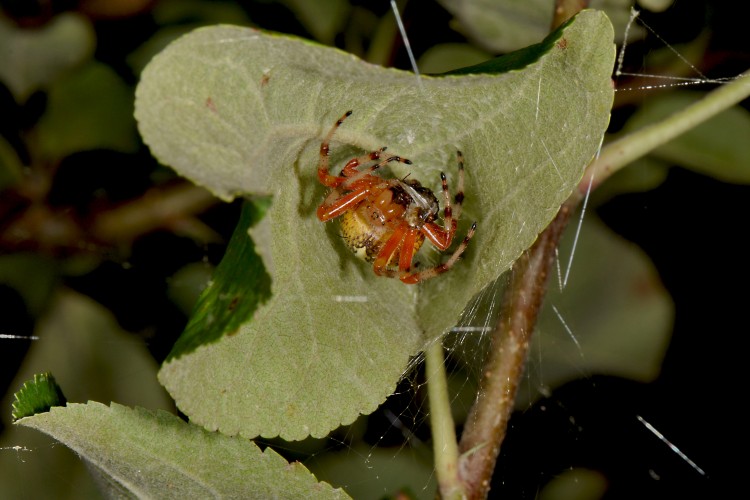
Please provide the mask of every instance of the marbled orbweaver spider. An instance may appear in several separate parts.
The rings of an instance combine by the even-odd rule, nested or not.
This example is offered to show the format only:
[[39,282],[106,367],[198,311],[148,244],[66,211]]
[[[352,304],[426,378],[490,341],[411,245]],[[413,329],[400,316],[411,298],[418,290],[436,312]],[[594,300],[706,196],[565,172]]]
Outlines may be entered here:
[[[445,251],[450,247],[456,232],[464,197],[464,168],[462,152],[458,151],[458,188],[452,207],[445,173],[441,173],[442,191],[444,200],[443,227],[435,223],[439,213],[439,203],[433,192],[415,180],[381,178],[371,173],[392,161],[411,165],[411,160],[385,153],[386,147],[349,160],[338,176],[329,174],[329,144],[337,129],[353,111],[348,111],[332,126],[320,146],[320,156],[317,175],[320,182],[332,190],[317,210],[317,217],[324,222],[341,216],[340,226],[345,243],[361,258],[372,263],[375,275],[397,277],[406,284],[415,284],[448,271],[462,255],[476,230],[475,221],[461,243],[446,262],[417,272],[412,264],[413,259],[426,237],[438,250]],[[370,161],[378,162],[362,170],[356,168]]]

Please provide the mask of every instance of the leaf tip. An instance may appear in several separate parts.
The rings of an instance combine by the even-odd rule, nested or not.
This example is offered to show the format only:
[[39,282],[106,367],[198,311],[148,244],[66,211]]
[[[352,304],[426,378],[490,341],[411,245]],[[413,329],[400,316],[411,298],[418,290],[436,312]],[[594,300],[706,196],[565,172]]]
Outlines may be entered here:
[[49,411],[53,406],[65,406],[66,400],[61,389],[55,380],[54,376],[48,372],[40,374],[35,374],[33,379],[25,382],[19,391],[14,394],[14,398],[12,416],[14,422],[22,418]]

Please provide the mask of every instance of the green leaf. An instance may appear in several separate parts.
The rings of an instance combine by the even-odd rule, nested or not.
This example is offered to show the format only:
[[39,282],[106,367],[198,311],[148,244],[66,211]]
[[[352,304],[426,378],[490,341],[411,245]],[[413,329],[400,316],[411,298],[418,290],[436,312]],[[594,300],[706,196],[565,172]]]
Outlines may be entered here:
[[[548,290],[530,348],[533,355],[526,369],[528,381],[520,386],[516,406],[523,408],[545,393],[579,377],[594,374],[606,374],[644,382],[651,382],[659,375],[671,334],[674,317],[674,305],[648,256],[633,243],[626,241],[606,227],[593,212],[588,211],[579,230],[576,220],[568,226],[561,242],[557,265],[549,279]],[[489,351],[489,335],[478,335],[473,332],[491,330],[499,313],[503,292],[508,280],[507,273],[480,294],[456,331],[457,335],[449,337],[452,356],[466,367],[465,372],[476,374],[476,361]],[[472,384],[464,384],[469,386],[468,392],[476,391]],[[572,267],[568,270],[573,249]],[[457,390],[455,398],[463,396]],[[576,232],[579,239],[574,247]]]
[[200,296],[210,283],[215,267],[207,262],[194,262],[186,265],[175,272],[168,280],[167,297],[188,317],[197,303]]
[[638,0],[638,4],[643,8],[649,10],[653,12],[661,12],[671,7],[675,0]]
[[[242,194],[272,195],[273,202],[266,217],[250,231],[272,280],[272,296],[239,333],[164,364],[159,378],[192,421],[229,434],[301,439],[309,435],[320,436],[377,408],[407,369],[409,358],[456,323],[465,304],[506,269],[531,244],[575,186],[598,147],[606,127],[613,95],[610,78],[614,57],[611,25],[602,13],[587,10],[540,45],[525,52],[524,66],[502,74],[424,77],[418,85],[412,73],[373,66],[344,53],[296,39],[228,26],[198,30],[172,44],[146,67],[136,93],[136,115],[142,135],[156,156],[185,176],[226,199]],[[320,140],[348,108],[355,112],[338,131],[332,145],[332,162],[337,165],[351,157],[382,146],[415,162],[412,166],[393,166],[392,176],[410,176],[439,193],[441,170],[455,186],[457,148],[466,158],[466,202],[457,240],[462,238],[472,221],[478,220],[478,231],[462,261],[442,277],[412,287],[374,275],[370,266],[355,259],[340,239],[336,223],[322,224],[314,215],[326,192],[316,179]],[[419,259],[425,267],[441,258],[435,251],[424,251]]]
[[316,455],[315,460],[310,461],[310,469],[318,478],[343,489],[353,498],[365,500],[408,498],[436,498],[437,486],[434,466],[429,455],[410,448],[385,448],[359,446],[349,449]]
[[[750,112],[739,106],[734,106],[689,130],[675,139],[655,149],[651,155],[663,161],[683,166],[724,181],[745,184],[750,183],[750,143],[747,139],[750,135]],[[660,120],[700,100],[705,94],[698,92],[681,91],[668,93],[644,103],[628,122],[623,132],[633,131]]]
[[57,439],[81,456],[103,479],[102,487],[109,496],[133,496],[141,498],[197,498],[216,497],[251,498],[347,498],[343,492],[317,480],[298,462],[290,464],[270,448],[262,452],[253,442],[206,431],[163,411],[152,412],[141,408],[132,409],[113,403],[110,407],[96,402],[85,404],[70,404],[64,408],[53,408],[51,412],[19,420],[17,424],[39,430]]
[[0,136],[0,191],[13,185],[20,181],[22,176],[22,166],[21,161],[13,147],[4,139]]
[[610,176],[590,194],[589,206],[596,208],[618,195],[625,193],[644,192],[655,189],[663,183],[667,178],[670,166],[663,161],[651,155],[647,155],[636,160],[629,164],[627,168],[622,168]]
[[50,87],[46,112],[41,118],[37,126],[40,147],[49,158],[61,158],[77,151],[104,148],[127,152],[135,151],[138,146],[136,131],[132,116],[133,104],[132,91],[122,79],[109,67],[100,63],[92,63],[58,81]]
[[177,38],[198,27],[215,24],[251,25],[247,10],[235,2],[213,0],[209,2],[202,0],[162,0],[153,4],[150,14],[159,30],[138,48],[127,56],[127,62],[135,74],[139,74],[153,56],[162,50],[171,42]]
[[61,390],[51,373],[43,373],[41,374],[35,374],[33,379],[25,382],[21,389],[14,396],[15,400],[13,404],[13,410],[12,415],[15,420],[40,413],[49,411],[52,406],[65,406],[66,400]]
[[[487,50],[499,53],[507,53],[537,42],[546,36],[551,25],[555,6],[554,0],[439,0],[440,4],[457,18],[456,29],[463,33],[475,43]],[[614,26],[616,40],[622,40],[626,26],[630,18],[630,10],[633,4],[632,0],[591,0],[590,7],[604,11]],[[631,27],[629,34],[631,40],[642,35],[643,29],[636,25]]]
[[[27,310],[35,317],[40,316],[46,309],[55,291],[59,285],[59,264],[51,258],[37,254],[20,252],[0,256],[0,282],[13,288],[23,297]],[[35,279],[28,279],[31,275]],[[43,366],[42,371],[47,370]]]
[[34,334],[39,340],[33,342],[15,382],[17,387],[36,373],[52,372],[63,387],[69,400],[102,399],[166,409],[174,407],[162,388],[156,381],[155,377],[158,366],[144,344],[131,334],[122,330],[110,312],[89,298],[69,291],[62,292],[58,291],[37,324]]
[[[580,228],[575,219],[567,228],[560,245],[557,265],[549,279],[548,289],[529,351],[533,353],[526,369],[527,381],[520,386],[516,404],[520,409],[526,407],[540,396],[572,380],[594,374],[605,374],[643,382],[653,381],[659,374],[670,339],[674,317],[674,305],[649,258],[640,248],[611,231],[593,212],[588,211]],[[507,272],[496,282],[480,293],[447,343],[452,356],[464,367],[459,376],[464,386],[452,393],[454,400],[460,401],[465,392],[476,394],[477,359],[483,359],[489,352],[489,334],[480,335],[475,332],[489,332],[496,322],[509,276]],[[573,249],[572,267],[568,270],[571,260],[570,253]],[[471,383],[466,382],[467,373]]]
[[64,13],[54,17],[49,24],[42,28],[32,29],[18,28],[0,15],[0,81],[4,82],[14,95],[18,102],[23,102],[35,91],[48,86],[66,72],[78,65],[93,54],[95,46],[95,33],[90,23],[85,17],[70,13]]
[[510,52],[537,42],[546,36],[552,21],[553,7],[552,0],[440,0],[441,4],[457,18],[458,29],[486,49],[498,52]]
[[[89,298],[59,287],[53,301],[44,307],[44,316],[40,318],[34,331],[35,337],[11,387],[17,388],[36,373],[51,372],[62,386],[69,401],[96,399],[108,401],[114,400],[128,404],[173,410],[173,403],[156,379],[157,365],[144,342],[120,328],[111,313]],[[2,491],[8,498],[92,498],[91,494],[96,492],[96,487],[88,472],[77,456],[64,447],[54,445],[50,438],[28,429],[10,424],[10,409],[13,395],[10,391],[0,402],[0,417],[5,427],[0,438],[0,449],[17,451],[0,454],[0,468],[3,472]],[[35,281],[38,273],[27,271],[27,281]],[[21,340],[4,340],[5,344]]]
[[243,25],[250,23],[247,10],[231,0],[225,0],[206,2],[202,0],[163,0],[152,6],[151,13],[157,26],[192,26],[225,23],[230,24]]
[[351,5],[345,0],[319,0],[315,2],[310,2],[307,0],[281,0],[290,10],[294,12],[300,23],[319,41],[326,44],[333,44],[336,34],[341,30],[346,20]]
[[218,341],[224,335],[236,334],[241,325],[249,321],[258,306],[267,300],[271,293],[271,280],[254,248],[254,244],[248,236],[248,230],[252,223],[263,216],[266,208],[261,204],[246,203],[225,255],[215,272],[213,277],[199,298],[186,329],[175,344],[167,359],[178,357],[194,350],[200,345]]
[[596,500],[604,497],[609,486],[608,481],[604,474],[598,471],[579,467],[575,467],[561,472],[553,477],[543,488],[538,495],[538,500],[552,500],[569,499],[574,498],[578,500]]
[[425,51],[418,61],[418,67],[422,73],[431,74],[437,74],[455,70],[463,67],[477,65],[487,60],[491,56],[486,52],[481,50],[467,43],[446,43],[433,46]]
[[[588,213],[580,230],[571,268],[568,274],[569,254],[577,228],[575,224],[571,224],[560,245],[560,273],[550,277],[549,289],[531,348],[540,364],[531,363],[528,369],[531,382],[524,385],[534,391],[539,388],[553,389],[584,374],[606,374],[644,382],[652,381],[659,375],[671,334],[674,317],[674,305],[649,258],[634,244],[624,240],[609,229],[592,213]],[[536,393],[520,395],[519,405],[536,398]],[[567,273],[568,281],[562,292],[560,285]]]

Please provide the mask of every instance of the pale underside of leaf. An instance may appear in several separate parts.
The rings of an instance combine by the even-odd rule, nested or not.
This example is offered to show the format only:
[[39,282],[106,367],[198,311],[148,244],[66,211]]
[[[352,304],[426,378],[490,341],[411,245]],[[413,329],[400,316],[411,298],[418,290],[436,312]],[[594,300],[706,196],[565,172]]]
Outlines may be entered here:
[[163,411],[151,412],[140,408],[132,409],[112,403],[111,407],[95,402],[84,404],[70,404],[66,407],[54,407],[51,411],[19,420],[18,424],[45,432],[72,449],[102,476],[111,495],[146,498],[347,498],[345,493],[317,480],[299,463],[290,464],[269,448],[262,452],[253,442],[206,431]]
[[[370,65],[350,55],[294,39],[228,26],[198,30],[177,41],[145,68],[137,93],[136,112],[141,132],[156,156],[186,177],[227,199],[243,194],[273,195],[273,203],[265,219],[252,232],[273,282],[273,296],[240,333],[165,364],[159,376],[182,410],[196,422],[231,434],[280,436],[290,439],[325,435],[332,429],[374,409],[390,393],[408,365],[409,358],[456,323],[464,306],[481,290],[501,274],[551,220],[596,151],[608,121],[613,92],[609,81],[614,55],[611,25],[602,13],[587,10],[569,24],[549,51],[522,70],[496,74],[424,78],[419,83],[411,73]],[[457,239],[461,239],[472,220],[478,221],[478,231],[467,253],[451,272],[413,288],[394,280],[375,277],[366,263],[357,261],[343,245],[335,223],[323,224],[314,215],[326,192],[315,177],[321,139],[338,117],[350,109],[354,111],[331,142],[334,174],[346,159],[383,146],[414,161],[414,165],[393,167],[392,175],[417,179],[440,195],[439,171],[445,172],[452,187],[456,180],[456,149],[462,149],[466,159],[466,201]],[[440,258],[431,248],[418,257],[424,268]]]

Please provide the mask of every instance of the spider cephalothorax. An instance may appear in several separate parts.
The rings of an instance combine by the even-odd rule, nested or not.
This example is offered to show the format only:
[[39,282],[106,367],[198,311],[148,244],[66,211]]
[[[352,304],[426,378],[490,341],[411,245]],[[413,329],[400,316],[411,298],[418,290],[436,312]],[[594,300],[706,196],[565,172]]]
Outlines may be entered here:
[[[457,193],[452,207],[445,174],[441,173],[442,189],[444,201],[444,227],[435,224],[439,213],[439,203],[433,192],[415,180],[387,179],[370,174],[391,161],[412,164],[408,159],[385,153],[385,147],[349,161],[337,177],[329,174],[329,143],[336,130],[351,113],[350,110],[334,124],[321,144],[318,177],[321,183],[332,188],[325,201],[318,207],[317,216],[322,222],[341,216],[341,228],[344,241],[359,257],[373,263],[374,272],[379,275],[398,277],[405,283],[412,284],[434,277],[449,270],[465,250],[476,229],[475,222],[461,244],[445,263],[416,272],[412,265],[413,258],[426,238],[440,250],[446,251],[453,241],[463,201],[464,168],[462,152],[457,153],[459,169]],[[363,170],[357,170],[358,166],[369,161],[378,162]]]

